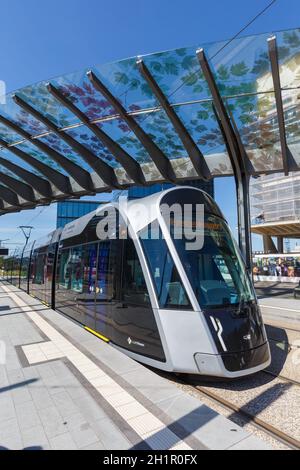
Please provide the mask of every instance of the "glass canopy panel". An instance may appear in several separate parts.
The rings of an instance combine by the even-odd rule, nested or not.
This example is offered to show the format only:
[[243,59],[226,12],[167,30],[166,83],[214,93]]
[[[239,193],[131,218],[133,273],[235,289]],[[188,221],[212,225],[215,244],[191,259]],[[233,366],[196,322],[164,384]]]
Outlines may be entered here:
[[175,159],[187,156],[187,153],[165,112],[160,110],[161,111],[152,112],[147,114],[135,116],[135,119],[143,129],[152,139],[162,151],[169,159]]
[[83,71],[77,72],[52,80],[51,83],[58,88],[60,92],[79,109],[92,121],[106,116],[110,116],[116,114],[114,110],[107,101],[93,86],[86,75],[87,69]]
[[17,95],[25,101],[60,128],[62,128],[76,124],[79,122],[78,118],[74,115],[49,93],[46,86],[48,82],[44,81],[34,85],[23,88],[17,92]]
[[47,145],[52,149],[59,153],[78,165],[87,170],[91,172],[91,169],[87,163],[71,148],[61,139],[53,133],[50,133],[38,139]]
[[43,153],[32,144],[29,142],[24,142],[20,144],[15,147],[18,148],[33,157],[41,162],[63,174],[67,174],[60,165],[57,164],[51,157],[44,153]]
[[282,31],[275,34],[276,36],[278,52],[278,59],[280,67],[280,72],[281,88],[287,88],[291,87],[295,88],[300,86],[300,29],[296,29],[294,30],[286,31]]
[[4,158],[14,164],[38,176],[43,177],[44,177],[41,173],[26,162],[18,157],[10,151],[6,149],[1,149],[0,152],[0,157]]
[[207,98],[211,96],[206,82],[202,74],[196,53],[197,47],[182,48],[145,56],[142,59],[159,86],[167,97],[171,103],[178,103],[197,100]]
[[186,128],[201,151],[205,156],[222,154],[226,154],[228,157],[226,146],[213,110],[212,101],[205,101],[207,102],[197,103],[190,105],[175,106],[174,109],[184,124]]
[[141,164],[148,162],[152,162],[150,157],[135,135],[128,127],[124,121],[120,119],[112,119],[114,120],[109,120],[98,123],[98,126],[116,142],[133,158]]
[[47,128],[40,122],[26,112],[13,101],[13,94],[6,95],[6,104],[0,103],[0,115],[1,115],[12,121],[24,130],[33,135],[38,135],[42,133],[47,132]]
[[267,40],[271,34],[259,34],[261,35],[249,36],[236,39],[227,44],[222,50],[222,48],[228,41],[223,44],[209,44],[204,48],[207,56],[210,60],[210,64],[213,71],[220,92],[222,96],[226,96],[241,95],[247,93],[264,92],[274,88],[268,82],[267,78],[271,76],[271,66],[269,58]]
[[144,80],[140,73],[136,63],[137,57],[132,58],[113,63],[93,67],[93,71],[115,97],[117,97],[128,111],[134,111],[140,109],[156,107],[158,104],[148,85]]
[[0,139],[1,139],[10,144],[17,142],[23,139],[20,135],[16,133],[9,128],[4,125],[5,124],[0,123]]
[[80,126],[66,131],[68,135],[72,136],[75,140],[83,145],[90,151],[110,165],[114,167],[121,166],[114,158],[107,148],[102,145],[102,143],[94,134],[90,129],[85,126]]
[[277,170],[283,168],[282,156],[279,136],[277,114],[274,93],[268,93],[264,94],[247,96],[228,100],[228,105],[239,131],[243,143],[248,156],[252,163],[255,170],[260,172]]
[[300,90],[283,90],[282,95],[284,111],[285,124],[287,144],[292,155],[296,162],[300,165],[300,130],[299,126],[300,116]]

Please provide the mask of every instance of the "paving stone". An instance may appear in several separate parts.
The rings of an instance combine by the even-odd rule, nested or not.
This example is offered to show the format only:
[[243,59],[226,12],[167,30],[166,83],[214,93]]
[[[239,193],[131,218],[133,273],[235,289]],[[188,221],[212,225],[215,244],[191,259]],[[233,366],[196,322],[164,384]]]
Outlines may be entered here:
[[99,406],[94,399],[85,392],[85,395],[77,398],[76,403],[81,413],[85,416],[87,420],[91,421],[95,421],[99,419],[106,418],[107,416],[104,410]]
[[21,435],[20,433],[17,434],[5,436],[1,438],[0,447],[0,451],[3,450],[19,450],[23,449],[23,444],[22,440]]
[[32,400],[15,406],[16,412],[16,414],[21,431],[27,428],[31,428],[32,427],[40,424],[40,420],[36,409]]
[[52,396],[52,399],[55,405],[63,418],[66,418],[78,412],[78,406],[76,406],[74,402],[69,395],[65,392],[60,392]]
[[54,405],[54,403],[47,389],[42,382],[39,382],[39,386],[33,387],[29,389],[30,393],[31,396],[37,410],[44,409],[42,408],[47,408]]
[[16,417],[16,414],[14,404],[11,396],[2,396],[2,398],[0,394],[0,422],[8,420]]
[[81,448],[81,450],[106,450],[105,446],[99,441],[97,441],[85,447]]
[[15,405],[25,403],[32,400],[32,398],[27,387],[25,386],[22,387],[21,384],[16,388],[12,389],[11,393]]
[[105,447],[106,449],[113,450],[123,450],[131,448],[132,446],[130,442],[127,439],[121,432],[112,422],[109,418],[105,418],[91,423],[92,428],[98,437]]
[[52,406],[47,408],[39,410],[38,413],[40,418],[46,434],[48,438],[52,438],[58,435],[66,432],[66,427],[65,420],[61,416],[58,411],[56,407]]
[[10,419],[4,420],[0,420],[0,441],[7,436],[18,434],[20,430],[18,422],[16,418],[12,418]]
[[53,450],[77,450],[77,447],[70,433],[68,432],[67,432],[54,437],[50,439],[50,445]]
[[28,428],[27,428],[21,431],[22,438],[24,449],[48,450],[50,449],[50,445],[42,425],[37,425],[39,426],[35,426]]
[[96,434],[89,424],[83,424],[81,425],[73,428],[70,432],[71,435],[78,448],[81,448],[91,444],[97,441],[98,439],[97,435]]

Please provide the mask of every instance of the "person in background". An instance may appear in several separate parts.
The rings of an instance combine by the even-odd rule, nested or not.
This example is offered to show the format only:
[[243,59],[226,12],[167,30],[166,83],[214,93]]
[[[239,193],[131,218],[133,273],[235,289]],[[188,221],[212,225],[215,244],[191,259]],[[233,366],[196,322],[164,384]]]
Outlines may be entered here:
[[276,265],[276,270],[277,276],[281,276],[281,267],[278,263],[278,265]]

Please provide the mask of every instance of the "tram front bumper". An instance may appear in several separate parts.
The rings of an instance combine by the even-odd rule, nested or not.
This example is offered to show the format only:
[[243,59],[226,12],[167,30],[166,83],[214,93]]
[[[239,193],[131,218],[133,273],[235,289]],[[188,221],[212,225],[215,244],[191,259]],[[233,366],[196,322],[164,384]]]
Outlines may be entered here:
[[194,359],[200,374],[212,376],[233,378],[253,374],[269,366],[271,361],[270,351],[268,341],[266,343],[256,348],[236,353],[227,353],[218,355],[210,354],[197,353],[194,355]]

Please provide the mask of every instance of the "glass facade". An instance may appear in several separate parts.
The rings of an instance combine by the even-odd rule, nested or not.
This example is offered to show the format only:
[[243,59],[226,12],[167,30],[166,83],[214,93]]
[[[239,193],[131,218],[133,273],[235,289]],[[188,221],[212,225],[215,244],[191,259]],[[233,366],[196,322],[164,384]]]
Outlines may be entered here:
[[97,209],[101,205],[100,201],[71,200],[72,201],[57,202],[57,221],[56,228],[63,228],[66,224],[91,212]]
[[285,176],[281,174],[265,175],[255,179],[252,179],[250,188],[251,202],[252,225],[283,222],[299,220],[300,216],[300,175],[291,172],[289,176]]
[[[128,189],[128,198],[129,200],[138,198],[142,198],[161,191],[174,187],[175,185],[168,183],[160,183],[145,187],[135,186]],[[214,197],[214,185],[213,180],[208,181],[198,180],[193,180],[191,181],[187,181],[182,184],[185,186],[190,186],[195,187],[201,189],[206,192],[212,197]]]

